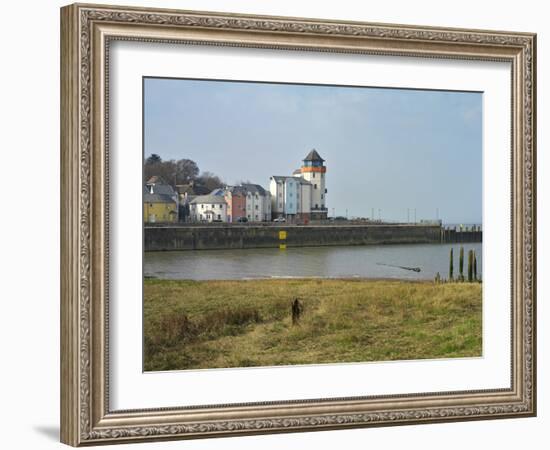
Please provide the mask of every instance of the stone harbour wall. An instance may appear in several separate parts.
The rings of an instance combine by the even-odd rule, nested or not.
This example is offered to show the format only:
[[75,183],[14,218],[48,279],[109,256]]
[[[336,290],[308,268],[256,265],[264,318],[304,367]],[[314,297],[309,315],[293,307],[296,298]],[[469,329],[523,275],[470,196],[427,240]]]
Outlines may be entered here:
[[[145,251],[164,251],[187,250],[266,248],[278,247],[282,242],[289,247],[322,246],[348,246],[355,245],[437,243],[444,242],[444,231],[441,227],[434,225],[325,225],[294,226],[285,224],[274,226],[241,226],[233,225],[177,226],[163,226],[145,227],[144,237]],[[280,239],[281,231],[286,232],[286,239]]]

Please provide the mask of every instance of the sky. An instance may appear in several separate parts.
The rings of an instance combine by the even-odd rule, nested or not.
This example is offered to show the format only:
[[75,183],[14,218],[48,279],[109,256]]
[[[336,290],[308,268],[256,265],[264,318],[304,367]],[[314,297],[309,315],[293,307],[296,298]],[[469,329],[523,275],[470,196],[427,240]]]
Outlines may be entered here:
[[355,217],[372,217],[395,221],[413,220],[416,209],[416,220],[438,218],[449,224],[481,224],[482,217],[482,93],[360,87],[175,79],[144,78],[144,155],[159,154],[164,160],[185,158],[195,161],[201,170],[215,173],[229,185],[245,179],[268,188],[271,175],[290,175],[314,147],[325,160],[328,215]]

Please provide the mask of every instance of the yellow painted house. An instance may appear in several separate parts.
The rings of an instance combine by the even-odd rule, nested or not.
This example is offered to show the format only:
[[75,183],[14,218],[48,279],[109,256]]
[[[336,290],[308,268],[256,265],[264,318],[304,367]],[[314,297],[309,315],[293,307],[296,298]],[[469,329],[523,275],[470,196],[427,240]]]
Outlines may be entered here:
[[173,223],[178,221],[178,209],[176,201],[170,196],[166,194],[158,194],[150,193],[146,188],[143,196],[144,206],[143,210],[144,216],[144,223]]

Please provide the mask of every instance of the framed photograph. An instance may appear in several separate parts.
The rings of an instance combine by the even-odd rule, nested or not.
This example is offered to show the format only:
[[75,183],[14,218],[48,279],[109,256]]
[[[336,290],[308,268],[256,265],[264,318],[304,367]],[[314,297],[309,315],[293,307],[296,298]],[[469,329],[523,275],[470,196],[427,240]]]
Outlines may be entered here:
[[535,149],[536,36],[531,33],[459,29],[74,4],[61,9],[61,223],[62,227],[61,270],[61,441],[74,446],[100,444],[532,416],[536,414],[535,283],[536,272]]

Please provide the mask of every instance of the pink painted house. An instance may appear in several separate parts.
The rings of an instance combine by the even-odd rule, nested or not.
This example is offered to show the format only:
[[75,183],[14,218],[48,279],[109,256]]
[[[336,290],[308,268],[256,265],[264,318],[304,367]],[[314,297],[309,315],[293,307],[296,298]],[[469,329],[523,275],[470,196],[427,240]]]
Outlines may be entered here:
[[234,223],[238,222],[240,218],[246,218],[246,191],[243,187],[239,186],[229,186],[225,191],[225,199],[227,203],[227,218],[228,222]]

